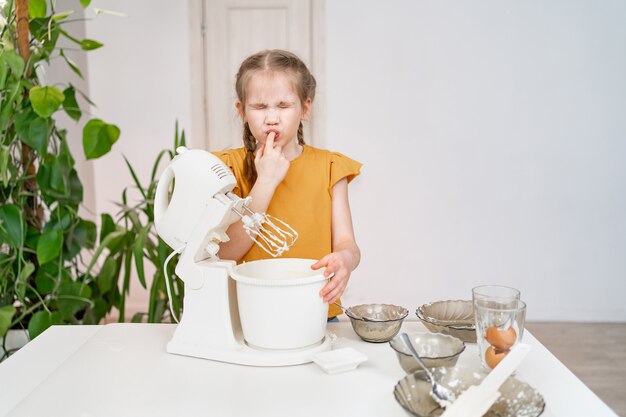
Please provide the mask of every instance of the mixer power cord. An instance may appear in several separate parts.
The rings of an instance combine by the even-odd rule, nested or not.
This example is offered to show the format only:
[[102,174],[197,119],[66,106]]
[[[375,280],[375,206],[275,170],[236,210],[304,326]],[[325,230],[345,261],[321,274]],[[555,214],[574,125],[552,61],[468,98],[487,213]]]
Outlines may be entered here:
[[176,323],[179,323],[179,320],[173,309],[172,304],[172,298],[170,284],[170,280],[168,276],[167,270],[167,266],[170,260],[176,255],[182,253],[186,246],[185,244],[178,249],[175,249],[166,259],[164,263],[164,274],[168,299],[169,308],[171,316],[173,317]]

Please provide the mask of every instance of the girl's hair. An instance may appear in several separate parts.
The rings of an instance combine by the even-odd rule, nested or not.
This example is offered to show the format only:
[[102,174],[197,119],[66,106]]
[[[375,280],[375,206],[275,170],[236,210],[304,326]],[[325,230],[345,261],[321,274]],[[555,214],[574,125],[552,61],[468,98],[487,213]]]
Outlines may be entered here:
[[[274,49],[261,51],[245,59],[242,63],[237,74],[235,86],[237,97],[243,107],[242,111],[245,111],[246,90],[249,80],[256,72],[285,72],[294,77],[294,86],[302,105],[309,99],[314,100],[316,85],[316,80],[301,59],[294,54],[287,51]],[[256,180],[257,174],[254,162],[254,153],[256,149],[256,141],[246,121],[243,128],[243,142],[246,149],[246,155],[244,169],[244,177],[250,188]],[[300,122],[297,134],[298,144],[304,145],[303,130],[302,122]]]

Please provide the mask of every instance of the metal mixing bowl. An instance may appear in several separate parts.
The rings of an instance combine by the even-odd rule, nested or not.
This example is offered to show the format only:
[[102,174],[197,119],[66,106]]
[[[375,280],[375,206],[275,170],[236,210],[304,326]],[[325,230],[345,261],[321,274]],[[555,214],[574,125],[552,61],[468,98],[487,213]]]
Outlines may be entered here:
[[350,307],[344,311],[349,318],[353,328],[357,335],[364,341],[378,343],[387,342],[393,338],[400,330],[403,320],[408,315],[408,311],[405,307],[387,304],[364,304]]

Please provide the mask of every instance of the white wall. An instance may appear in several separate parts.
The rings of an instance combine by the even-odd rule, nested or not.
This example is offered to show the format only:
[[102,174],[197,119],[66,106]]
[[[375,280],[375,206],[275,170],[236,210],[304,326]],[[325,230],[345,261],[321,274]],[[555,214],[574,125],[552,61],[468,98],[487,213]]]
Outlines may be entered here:
[[97,211],[115,212],[116,208],[112,201],[121,201],[121,192],[124,187],[132,184],[132,179],[121,155],[126,156],[137,171],[144,186],[148,181],[153,163],[159,151],[172,148],[176,119],[181,127],[189,129],[191,125],[190,118],[188,12],[187,3],[162,0],[138,1],[108,0],[91,2],[94,7],[126,13],[127,17],[120,17],[102,13],[86,23],[86,37],[105,43],[104,47],[88,54],[88,75],[91,97],[96,105],[92,110],[93,114],[109,123],[115,123],[121,130],[121,137],[111,153],[97,160],[94,165],[95,175],[95,186],[98,191]]
[[[101,14],[85,23],[85,37],[103,42],[105,46],[87,54],[87,69],[90,97],[96,106],[92,111],[93,116],[117,125],[121,131],[121,136],[110,153],[93,162],[93,185],[96,190],[95,209],[98,213],[118,213],[120,208],[114,202],[121,202],[122,190],[134,183],[123,159],[124,155],[134,167],[143,185],[147,185],[154,161],[162,149],[172,149],[176,119],[189,136],[193,137],[191,130],[190,67],[188,17],[187,1],[150,0],[133,1],[115,0],[94,0],[87,12],[88,17],[93,17],[93,7],[124,13],[127,17]],[[127,302],[128,318],[136,311],[147,311],[148,294],[135,279],[131,287],[131,295]],[[137,195],[130,193],[131,205]]]
[[586,320],[626,320],[626,189],[626,118],[623,113],[626,106],[626,3],[619,1],[511,1],[489,0],[457,2],[429,0],[415,1],[334,0],[327,2],[327,147],[343,151],[365,163],[362,176],[351,188],[354,219],[364,258],[353,279],[349,294],[350,303],[384,301],[414,307],[433,300],[470,297],[473,285],[496,282],[520,288],[531,319]]
[[[530,319],[589,320],[626,320],[622,294],[626,293],[626,198],[623,185],[626,181],[626,124],[622,109],[626,108],[626,2],[603,0],[514,1],[488,0],[452,2],[447,0],[327,0],[326,146],[365,162],[362,175],[350,187],[356,234],[363,253],[362,264],[354,274],[345,302],[349,305],[361,302],[392,302],[414,310],[419,304],[440,299],[469,297],[472,286],[482,283],[508,284],[521,288]],[[127,12],[128,19],[103,15],[86,25],[87,36],[104,42],[106,47],[88,55],[89,91],[98,108],[93,113],[120,127],[123,133],[112,154],[93,164],[97,211],[112,211],[123,187],[132,183],[120,154],[128,156],[145,180],[157,151],[171,145],[175,118],[190,132],[188,3],[148,0],[94,2],[97,7]]]

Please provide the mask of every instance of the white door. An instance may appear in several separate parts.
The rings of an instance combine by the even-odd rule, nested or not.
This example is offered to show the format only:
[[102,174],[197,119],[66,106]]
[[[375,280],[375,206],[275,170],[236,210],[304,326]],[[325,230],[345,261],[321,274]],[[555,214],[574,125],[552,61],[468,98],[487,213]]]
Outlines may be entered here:
[[215,151],[242,146],[242,124],[234,108],[235,98],[234,84],[237,70],[242,60],[253,53],[265,49],[285,49],[295,53],[307,64],[318,81],[318,92],[310,125],[305,125],[305,142],[320,146],[323,142],[323,96],[321,82],[324,78],[323,67],[322,21],[324,0],[198,0],[192,3],[191,11],[192,27],[192,75],[193,123],[192,130],[194,137],[190,143]]

